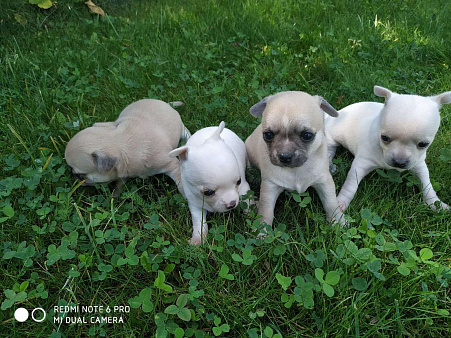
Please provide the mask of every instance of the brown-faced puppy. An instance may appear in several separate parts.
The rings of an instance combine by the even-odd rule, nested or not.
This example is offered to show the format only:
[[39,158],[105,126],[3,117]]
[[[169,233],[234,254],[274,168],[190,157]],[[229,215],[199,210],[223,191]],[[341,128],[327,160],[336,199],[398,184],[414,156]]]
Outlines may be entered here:
[[311,186],[315,188],[323,204],[328,219],[341,224],[345,224],[344,218],[338,206],[334,183],[329,170],[326,139],[324,133],[324,112],[334,117],[338,116],[338,112],[326,101],[318,96],[312,96],[304,92],[294,91],[290,92],[282,92],[265,98],[250,108],[250,113],[255,117],[262,116],[262,122],[247,139],[245,143],[250,165],[261,169],[261,186],[258,212],[263,216],[262,221],[269,225],[273,223],[275,202],[283,190],[295,191],[301,193]]
[[[180,140],[189,138],[190,134],[183,124],[178,112],[167,103],[152,99],[144,99],[131,104],[123,110],[116,121],[112,122],[98,123],[77,133],[67,144],[65,154],[67,164],[71,167],[74,178],[84,182],[84,185],[93,185],[99,183],[107,183],[116,181],[118,185],[114,195],[118,196],[124,179],[132,177],[147,177],[158,174],[165,174],[171,177],[176,183],[180,192],[184,195],[180,177],[180,165],[178,159],[169,157],[168,153],[177,147]],[[180,106],[182,102],[174,102],[173,106]]]

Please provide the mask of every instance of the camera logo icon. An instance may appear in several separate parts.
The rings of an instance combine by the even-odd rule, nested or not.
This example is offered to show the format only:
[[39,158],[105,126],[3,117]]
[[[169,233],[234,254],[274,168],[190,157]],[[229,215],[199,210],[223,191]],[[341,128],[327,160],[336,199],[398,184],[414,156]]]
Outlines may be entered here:
[[[32,320],[36,322],[41,322],[45,320],[46,316],[46,311],[42,308],[39,307],[32,310],[31,315]],[[26,309],[21,307],[16,309],[14,315],[15,319],[19,322],[24,322],[28,319],[29,315],[29,311]],[[42,319],[39,315],[40,312],[42,315]]]

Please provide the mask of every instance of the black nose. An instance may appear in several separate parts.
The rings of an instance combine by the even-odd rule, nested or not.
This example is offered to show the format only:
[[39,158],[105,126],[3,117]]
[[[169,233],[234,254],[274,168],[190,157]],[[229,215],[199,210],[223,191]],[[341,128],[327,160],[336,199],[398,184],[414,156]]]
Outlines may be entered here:
[[233,209],[236,205],[236,201],[233,201],[228,204],[226,204],[226,208],[230,210],[231,209]]
[[81,181],[85,179],[80,175],[73,172],[72,173],[72,179],[75,180]]
[[292,153],[284,152],[282,153],[280,153],[278,157],[279,157],[279,161],[283,163],[290,163],[292,161],[293,155]]
[[392,162],[392,166],[398,168],[404,168],[408,165],[409,161],[408,159],[393,159]]

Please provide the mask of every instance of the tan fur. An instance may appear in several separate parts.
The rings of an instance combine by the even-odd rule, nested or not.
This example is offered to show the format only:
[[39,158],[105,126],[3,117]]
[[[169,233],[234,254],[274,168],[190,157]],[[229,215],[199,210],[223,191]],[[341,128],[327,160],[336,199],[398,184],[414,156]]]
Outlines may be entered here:
[[157,174],[168,174],[176,183],[183,194],[183,189],[180,183],[180,168],[178,160],[168,156],[169,152],[177,147],[181,138],[185,135],[187,131],[183,124],[179,115],[170,105],[162,101],[150,99],[144,99],[131,104],[124,109],[115,122],[96,123],[92,126],[81,131],[69,141],[66,148],[65,157],[74,174],[81,175],[88,185],[92,184],[110,182],[131,177],[139,177],[143,178]]
[[[274,207],[279,194],[284,190],[303,192],[312,185],[317,191],[322,201],[328,219],[344,224],[344,220],[337,204],[334,183],[329,172],[326,144],[324,134],[324,112],[321,108],[334,116],[338,113],[321,97],[313,96],[303,92],[282,92],[264,99],[251,108],[251,114],[255,116],[262,115],[262,122],[247,139],[245,143],[250,165],[260,169],[262,178],[259,205],[259,213],[266,224],[271,225],[274,217]],[[300,161],[293,163],[278,163],[277,156],[286,149],[290,149],[293,155],[293,161],[300,157]],[[300,135],[304,129],[315,134],[315,138],[309,142],[302,142]],[[275,132],[274,141],[268,142],[264,140],[263,133],[269,130]]]

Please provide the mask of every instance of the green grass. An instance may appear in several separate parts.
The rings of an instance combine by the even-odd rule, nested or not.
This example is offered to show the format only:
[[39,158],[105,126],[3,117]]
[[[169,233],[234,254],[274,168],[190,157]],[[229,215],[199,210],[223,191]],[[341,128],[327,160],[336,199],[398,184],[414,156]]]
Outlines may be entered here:
[[[371,90],[376,83],[398,92],[430,95],[451,90],[451,8],[446,1],[201,1],[134,1],[100,0],[96,2],[109,15],[103,19],[89,13],[81,1],[59,1],[57,6],[45,11],[22,0],[2,4],[0,47],[0,217],[2,252],[0,256],[0,303],[0,335],[9,337],[140,336],[209,336],[242,337],[357,336],[448,336],[450,328],[450,213],[434,213],[422,204],[420,190],[410,174],[388,179],[375,172],[364,179],[348,212],[352,225],[348,230],[329,227],[315,191],[308,190],[311,201],[300,207],[297,194],[283,193],[276,206],[275,230],[261,243],[252,231],[256,210],[246,216],[240,208],[227,214],[211,214],[208,242],[200,248],[186,244],[192,232],[189,208],[170,179],[162,176],[129,181],[121,198],[113,199],[108,187],[74,187],[63,159],[65,144],[76,132],[97,122],[115,120],[120,111],[133,101],[148,97],[169,101],[180,100],[186,104],[178,109],[184,122],[191,131],[224,122],[244,140],[260,122],[249,114],[249,107],[265,96],[282,90],[301,90],[322,96],[338,109],[358,101],[377,99]],[[426,160],[440,199],[451,204],[451,163],[440,158],[441,150],[451,148],[451,107],[442,107],[442,124]],[[53,306],[64,305],[133,306],[124,316],[125,323],[103,325],[54,323]],[[48,316],[45,321],[20,323],[13,319],[17,307],[46,309]],[[342,149],[337,155],[339,171],[334,177],[338,189],[343,183],[353,157]],[[250,169],[247,174],[252,190],[259,194],[259,172]]]

